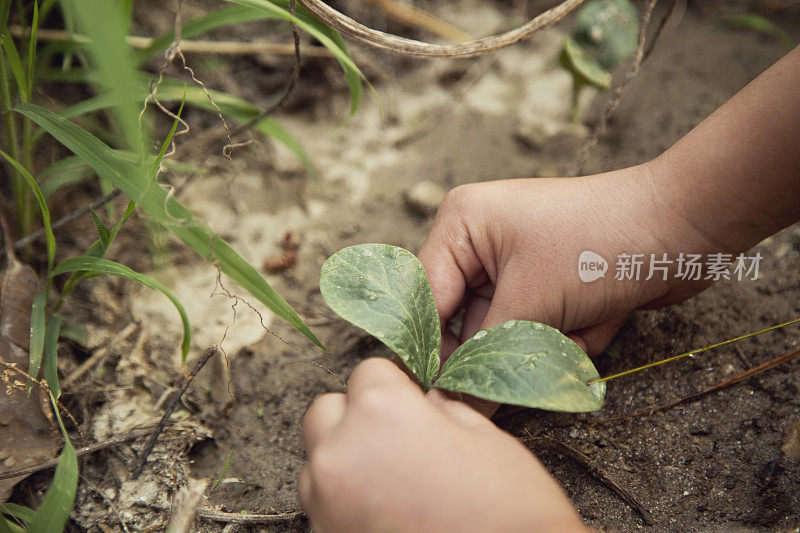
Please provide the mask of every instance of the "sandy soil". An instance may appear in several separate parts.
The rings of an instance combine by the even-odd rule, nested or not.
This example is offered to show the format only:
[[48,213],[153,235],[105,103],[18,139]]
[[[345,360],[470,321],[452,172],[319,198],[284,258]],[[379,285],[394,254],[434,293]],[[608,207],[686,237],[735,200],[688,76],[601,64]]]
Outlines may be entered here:
[[[309,322],[331,352],[326,355],[264,311],[265,325],[295,348],[264,332],[257,316],[240,304],[224,343],[231,372],[220,357],[205,367],[187,395],[178,423],[193,427],[192,439],[169,437],[155,449],[154,462],[139,480],[128,480],[129,449],[95,457],[84,471],[115,505],[130,528],[158,524],[173,488],[189,477],[219,478],[230,455],[225,481],[208,493],[208,504],[229,511],[271,512],[297,509],[295,478],[305,459],[298,422],[316,395],[341,388],[340,380],[364,357],[387,354],[385,347],[331,316],[318,292],[318,269],[327,256],[347,244],[382,241],[418,250],[432,222],[404,207],[403,194],[415,181],[432,180],[445,188],[482,180],[568,174],[585,131],[568,125],[570,77],[556,65],[563,27],[543,32],[527,43],[479,60],[415,63],[377,56],[373,59],[389,78],[375,85],[384,107],[383,115],[372,95],[348,121],[346,96],[342,91],[279,117],[312,156],[319,175],[310,183],[289,153],[260,143],[241,153],[233,164],[198,179],[182,193],[184,200],[256,265],[279,252],[282,235],[292,230],[301,241],[297,265],[269,280]],[[500,426],[518,436],[548,436],[584,453],[629,491],[650,514],[648,524],[582,464],[534,443],[532,449],[564,486],[587,523],[602,529],[669,531],[785,530],[800,525],[800,467],[779,450],[789,426],[800,417],[800,375],[796,361],[714,394],[659,413],[608,424],[601,420],[680,398],[798,346],[797,328],[770,334],[610,384],[605,408],[594,415],[572,415],[504,408],[495,417]],[[730,29],[690,9],[664,37],[625,97],[606,138],[590,157],[589,171],[604,171],[637,163],[657,155],[783,54],[780,43],[753,33]],[[599,359],[598,369],[602,375],[757,329],[800,315],[800,225],[761,243],[762,273],[758,282],[722,282],[688,303],[662,311],[637,313],[613,343],[622,357]],[[75,315],[91,317],[94,343],[130,322],[129,308],[140,327],[114,349],[106,362],[116,368],[93,380],[106,390],[80,397],[87,425],[97,440],[158,418],[165,396],[180,379],[177,318],[161,296],[102,280],[83,293],[73,308]],[[221,339],[232,322],[231,299],[215,294],[215,272],[176,245],[171,268],[158,273],[187,305],[194,330],[192,359]],[[497,6],[467,0],[438,9],[441,16],[476,34],[508,26],[509,20]],[[100,523],[119,529],[119,520],[96,490],[83,483],[74,516],[79,526],[96,532]],[[800,13],[789,10],[781,23],[792,36],[800,37]],[[548,133],[538,148],[520,140],[521,133],[532,127]],[[198,531],[221,531],[224,524],[199,519]],[[303,519],[277,525],[276,530],[307,530]],[[312,94],[314,79],[303,80],[298,94]],[[595,111],[606,95],[588,95]],[[136,261],[127,249],[117,255]]]

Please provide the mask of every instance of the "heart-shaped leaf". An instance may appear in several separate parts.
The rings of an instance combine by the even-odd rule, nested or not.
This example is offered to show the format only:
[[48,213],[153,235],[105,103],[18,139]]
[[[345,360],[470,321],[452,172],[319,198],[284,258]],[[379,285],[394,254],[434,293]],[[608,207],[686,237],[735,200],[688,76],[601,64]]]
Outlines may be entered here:
[[456,350],[446,362],[434,387],[465,393],[487,400],[555,411],[576,412],[596,410],[602,406],[606,389],[604,381],[587,387],[587,382],[600,377],[592,362],[579,346],[556,329],[536,322],[510,321],[488,330],[481,330]]
[[439,369],[440,326],[437,311],[430,286],[423,266],[413,254],[399,247],[383,244],[363,244],[345,248],[331,256],[323,265],[320,277],[320,291],[327,305],[341,317],[375,336],[400,356],[411,371],[428,391]]

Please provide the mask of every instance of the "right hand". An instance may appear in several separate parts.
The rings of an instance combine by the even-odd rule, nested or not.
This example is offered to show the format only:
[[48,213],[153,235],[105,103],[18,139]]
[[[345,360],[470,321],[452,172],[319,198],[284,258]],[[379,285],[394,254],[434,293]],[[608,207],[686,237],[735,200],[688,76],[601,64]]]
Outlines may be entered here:
[[[716,248],[670,205],[666,205],[653,177],[653,164],[646,164],[614,172],[581,178],[507,180],[464,185],[451,190],[437,214],[433,229],[419,255],[429,277],[443,327],[443,353],[445,357],[479,329],[486,329],[511,319],[539,321],[571,335],[591,356],[602,352],[632,311],[643,306],[656,307],[681,301],[708,287],[709,281],[687,282],[659,274],[647,281],[649,254],[706,253]],[[595,251],[610,263],[604,278],[586,284],[578,277],[578,257],[583,250]],[[646,259],[640,280],[615,281],[614,263],[620,253],[643,253]],[[444,327],[461,306],[467,306],[459,339]]]

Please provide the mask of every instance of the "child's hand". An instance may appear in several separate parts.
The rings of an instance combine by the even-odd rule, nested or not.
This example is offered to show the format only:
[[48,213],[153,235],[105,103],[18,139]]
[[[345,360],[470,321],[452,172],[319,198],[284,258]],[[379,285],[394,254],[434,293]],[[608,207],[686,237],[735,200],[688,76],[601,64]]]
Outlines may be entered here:
[[538,531],[586,531],[576,513],[556,482],[520,443],[464,404],[449,400],[436,389],[426,396],[391,362],[380,359],[369,359],[358,366],[350,378],[347,394],[325,394],[313,403],[303,422],[303,433],[309,462],[300,474],[298,485],[301,504],[310,517],[314,530],[322,532],[423,531],[429,532]]
[[[656,254],[686,252],[706,252],[714,248],[665,202],[652,178],[650,164],[611,173],[581,178],[513,180],[480,183],[454,188],[438,211],[434,227],[419,256],[429,276],[442,322],[446,323],[462,304],[467,306],[460,340],[445,332],[445,355],[479,329],[486,329],[510,319],[532,320],[545,323],[568,333],[591,354],[601,353],[632,310],[645,305],[655,306],[680,301],[704,289],[710,282],[681,283],[670,274],[665,281],[660,271],[647,281],[649,260],[644,263],[639,280],[616,281],[614,266],[618,254]],[[587,283],[579,279],[578,258],[586,250],[599,254],[609,263],[605,277]]]

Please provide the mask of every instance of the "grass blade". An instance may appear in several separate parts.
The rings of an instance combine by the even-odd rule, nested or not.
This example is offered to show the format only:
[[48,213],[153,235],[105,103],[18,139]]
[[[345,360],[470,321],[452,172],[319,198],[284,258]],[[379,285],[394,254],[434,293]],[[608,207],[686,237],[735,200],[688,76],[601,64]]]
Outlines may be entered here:
[[114,115],[125,139],[128,149],[143,154],[147,142],[139,123],[139,96],[145,89],[142,79],[137,75],[132,53],[125,41],[127,21],[123,12],[118,3],[105,0],[74,0],[68,2],[73,8],[82,31],[92,42],[88,49],[103,92],[112,96]]
[[61,393],[58,376],[57,357],[58,340],[60,333],[62,321],[61,317],[53,314],[47,324],[44,347],[44,362],[45,378],[50,388],[51,393],[57,400]]
[[54,261],[56,246],[55,239],[52,231],[50,219],[50,213],[44,197],[36,181],[24,166],[0,149],[0,155],[16,168],[19,173],[24,179],[36,198],[38,204],[40,209],[43,222],[43,226],[45,231],[47,252],[48,271],[51,269]]
[[[29,367],[28,374],[33,377],[37,377],[40,369],[45,342],[47,293],[38,293],[34,296],[31,314],[29,354]],[[28,393],[30,394],[32,383],[28,383]]]
[[189,320],[185,310],[179,300],[165,287],[157,280],[147,275],[139,273],[124,265],[102,258],[87,256],[82,256],[68,259],[59,264],[52,272],[52,276],[70,272],[84,272],[92,274],[106,274],[126,278],[137,282],[145,286],[158,291],[165,295],[175,307],[179,314],[183,325],[183,341],[181,345],[181,354],[184,361],[188,353],[191,335]]
[[5,53],[8,63],[16,82],[22,100],[28,101],[30,97],[30,91],[27,85],[27,78],[24,71],[22,63],[10,32],[6,31],[0,38],[0,42]]
[[27,62],[27,80],[28,94],[30,95],[32,91],[34,83],[34,76],[36,56],[36,40],[39,21],[39,15],[38,2],[34,1],[32,19],[30,28],[31,32],[29,39]]
[[39,174],[39,178],[41,183],[40,188],[44,198],[48,198],[58,190],[67,186],[83,182],[93,175],[91,168],[74,155],[60,160],[50,166]]
[[30,104],[22,103],[15,109],[35,122],[92,167],[98,175],[104,176],[154,219],[174,234],[204,258],[217,263],[222,271],[267,307],[324,350],[325,348],[298,315],[252,266],[225,242],[217,236],[188,209],[148,178],[140,168],[126,160],[95,137],[70,122],[43,108]]
[[[24,529],[21,527],[8,521],[7,519],[0,514],[0,533],[23,533]],[[2,506],[0,506],[0,509],[2,509]]]
[[344,70],[347,83],[350,89],[351,105],[351,114],[358,108],[362,94],[361,80],[367,81],[349,54],[340,35],[316,19],[310,20],[291,14],[288,9],[267,0],[227,0],[227,1],[259,10],[263,12],[294,23],[315,38],[333,54]]
[[51,401],[56,417],[65,439],[65,443],[51,484],[41,504],[29,524],[27,533],[55,533],[63,531],[75,499],[77,489],[78,471],[77,455],[69,439],[60,416],[55,400],[51,394]]
[[22,522],[29,523],[35,514],[35,511],[26,506],[10,503],[0,504],[0,514],[4,514]]

